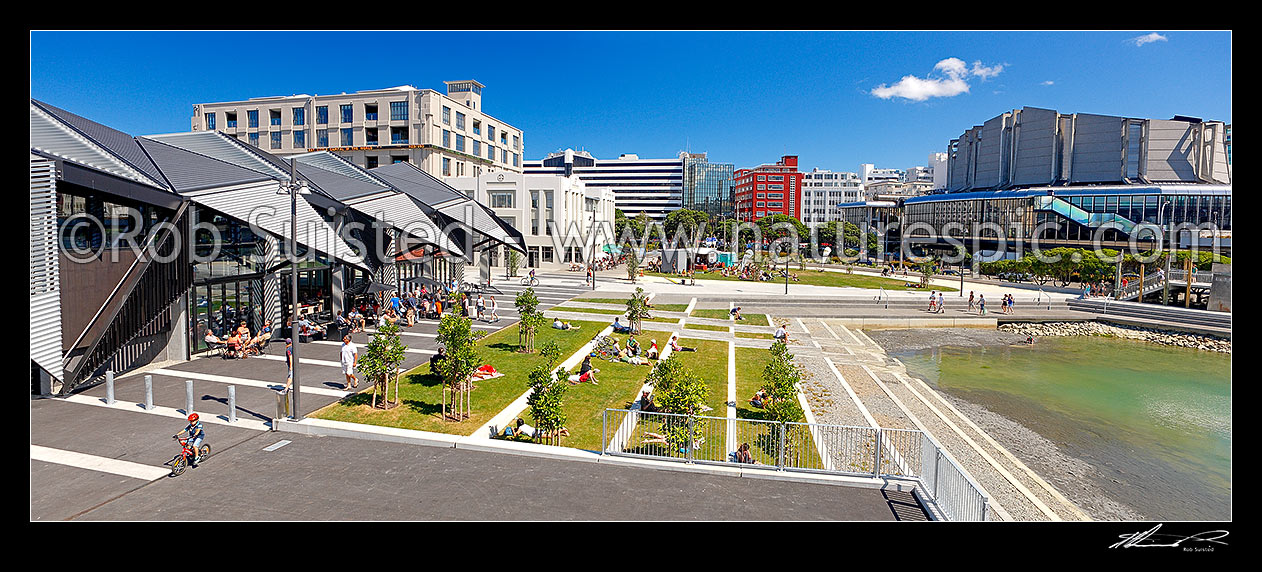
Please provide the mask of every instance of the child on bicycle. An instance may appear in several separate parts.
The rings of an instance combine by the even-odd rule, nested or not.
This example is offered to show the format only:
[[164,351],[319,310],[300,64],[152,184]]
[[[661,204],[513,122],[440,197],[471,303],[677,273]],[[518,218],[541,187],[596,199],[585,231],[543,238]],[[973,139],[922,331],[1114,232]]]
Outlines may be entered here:
[[193,413],[188,416],[188,424],[184,430],[176,434],[176,438],[182,433],[186,433],[189,437],[191,448],[194,452],[193,457],[189,460],[190,466],[197,468],[197,452],[204,440],[205,434],[197,413]]

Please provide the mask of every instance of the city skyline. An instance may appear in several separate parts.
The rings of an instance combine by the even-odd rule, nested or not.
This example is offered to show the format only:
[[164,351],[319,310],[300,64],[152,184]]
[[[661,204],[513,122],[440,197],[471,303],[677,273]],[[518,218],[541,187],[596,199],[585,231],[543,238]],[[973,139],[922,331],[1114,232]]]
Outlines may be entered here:
[[[750,168],[787,154],[799,156],[803,170],[856,171],[861,162],[898,170],[926,164],[928,153],[944,151],[950,139],[1000,112],[1027,106],[1082,113],[1164,118],[1185,114],[1230,123],[1230,33],[1148,31],[1079,33],[775,32],[31,32],[31,95],[129,133],[152,134],[189,131],[193,104],[280,95],[346,93],[405,85],[442,91],[442,81],[475,79],[486,85],[485,111],[524,130],[526,161],[563,149],[584,150],[603,160],[631,152],[645,158],[674,157],[681,151],[708,152],[711,159]],[[256,46],[260,35],[289,46],[362,45],[367,52],[356,54],[318,50],[279,65],[247,65],[264,54]],[[390,58],[364,58],[377,45],[424,45],[432,57],[411,65],[365,65]],[[1170,91],[1171,69],[1193,72],[1197,80]]]

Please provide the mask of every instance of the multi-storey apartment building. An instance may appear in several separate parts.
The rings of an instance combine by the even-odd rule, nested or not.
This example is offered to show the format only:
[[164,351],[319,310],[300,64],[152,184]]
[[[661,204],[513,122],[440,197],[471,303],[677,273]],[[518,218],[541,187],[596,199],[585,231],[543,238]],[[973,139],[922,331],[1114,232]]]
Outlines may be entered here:
[[766,164],[750,169],[740,169],[734,172],[734,195],[736,216],[738,220],[751,222],[775,214],[784,214],[794,218],[801,218],[801,190],[803,173],[798,172],[798,156],[785,155],[774,164]]
[[605,187],[613,190],[617,209],[621,210],[627,217],[634,217],[644,212],[651,221],[662,222],[669,212],[681,207],[684,181],[684,165],[681,158],[665,159],[640,159],[636,154],[624,154],[615,160],[599,160],[586,152],[568,149],[551,153],[541,161],[528,161],[524,163],[524,174],[576,176],[588,186]]
[[861,164],[859,172],[860,181],[863,187],[867,188],[870,184],[891,181],[903,181],[905,176],[905,172],[899,169],[883,168],[877,169],[874,164]]
[[253,98],[242,101],[195,104],[192,120],[192,131],[219,131],[275,155],[283,156],[323,150],[333,152],[364,168],[407,161],[435,176],[472,176],[487,172],[521,172],[525,138],[521,130],[482,111],[482,83],[472,80],[446,82],[446,93],[406,86],[331,95],[300,95]]
[[802,222],[808,226],[814,226],[831,221],[839,220],[840,212],[836,205],[862,200],[863,189],[857,173],[847,172],[834,172],[816,168],[802,176]]
[[[490,208],[498,217],[522,233],[528,255],[522,265],[530,267],[554,263],[584,262],[594,255],[600,258],[616,240],[613,231],[615,195],[611,189],[586,184],[576,176],[536,175],[500,172],[488,173],[475,177],[447,177],[444,182]],[[501,266],[504,261],[497,249],[491,252],[490,266]]]

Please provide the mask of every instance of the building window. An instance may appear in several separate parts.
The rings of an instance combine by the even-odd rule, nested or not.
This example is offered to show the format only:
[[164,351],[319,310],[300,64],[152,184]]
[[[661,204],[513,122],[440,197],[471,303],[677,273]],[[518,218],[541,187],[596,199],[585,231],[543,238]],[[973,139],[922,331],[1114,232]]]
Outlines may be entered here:
[[488,140],[494,141],[495,137],[495,127],[488,124],[487,129],[487,134]]
[[306,148],[305,135],[305,130],[293,130],[293,146],[296,148]]
[[456,176],[460,177],[464,175],[464,170],[465,162],[457,162],[456,167]]
[[443,130],[442,135],[442,146],[449,148],[451,147],[450,138],[451,133],[447,130]]
[[472,123],[472,130],[475,135],[481,135],[481,123],[475,119]]
[[512,164],[515,166],[520,166],[519,163],[519,155],[516,153],[512,153]]
[[442,170],[443,176],[451,176],[451,159],[446,157],[442,158]]
[[248,128],[258,128],[259,124],[258,111],[256,110],[247,110]]
[[500,136],[500,140],[501,144],[507,146],[508,143],[507,138],[507,132],[501,130]]
[[390,103],[391,121],[404,121],[408,120],[408,101],[395,101]]
[[317,124],[327,125],[329,121],[328,120],[328,106],[316,106]]
[[216,130],[215,119],[215,113],[205,113],[206,128],[209,130]]
[[341,112],[341,123],[353,123],[353,104],[345,104],[340,106]]
[[226,119],[228,128],[237,128],[237,116],[236,112],[225,112]]
[[250,145],[257,147],[259,146],[259,135],[256,131],[248,134],[248,140]]
[[513,147],[514,149],[519,151],[520,149],[520,139],[518,135],[514,135],[513,138]]
[[365,128],[365,144],[370,146],[374,146],[378,145],[378,130],[375,128]]
[[408,156],[404,155],[401,156],[397,155],[391,155],[391,164],[409,162]]
[[515,196],[515,192],[490,192],[488,196],[491,208],[515,208],[514,200]]
[[301,126],[305,125],[305,108],[299,107],[295,107],[293,110],[293,126]]
[[270,149],[280,149],[282,140],[282,131],[274,131],[270,133]]
[[456,123],[455,128],[459,130],[465,130],[465,115],[460,112],[456,112]]
[[354,128],[341,128],[341,145],[346,147],[353,146],[353,136]]
[[376,121],[378,118],[378,106],[375,104],[365,104],[365,120],[372,121]]
[[476,140],[472,140],[472,154],[480,157],[481,155],[480,141]]
[[765,175],[758,175],[757,178],[758,181],[765,181],[766,179]]
[[409,131],[407,127],[390,127],[391,140],[391,144],[396,145],[405,145],[409,143]]
[[496,156],[496,149],[493,145],[488,145],[488,154],[487,158],[492,161],[494,161]]
[[269,110],[269,119],[270,125],[275,126],[281,126],[281,111],[277,109],[272,109],[274,110]]
[[316,133],[317,135],[317,139],[316,146],[319,148],[325,148],[329,147],[328,133],[328,129],[317,129]]
[[374,156],[365,156],[365,167],[368,169],[372,169],[378,167],[378,157]]
[[501,162],[507,164],[508,162],[508,154],[507,149],[502,149],[501,152]]
[[447,125],[451,125],[451,108],[444,106],[442,108],[442,120],[443,124]]
[[456,134],[456,146],[455,148],[457,151],[464,152],[465,148],[465,136],[460,134]]

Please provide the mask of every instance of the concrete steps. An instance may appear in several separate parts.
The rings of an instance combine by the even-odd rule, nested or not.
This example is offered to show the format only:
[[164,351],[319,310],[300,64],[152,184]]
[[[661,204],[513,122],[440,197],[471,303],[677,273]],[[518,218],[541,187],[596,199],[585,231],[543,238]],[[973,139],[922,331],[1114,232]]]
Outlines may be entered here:
[[1118,301],[1072,299],[1066,302],[1069,309],[1094,313],[1101,319],[1151,327],[1178,326],[1208,328],[1230,331],[1232,324],[1232,318],[1230,313],[1132,302]]

